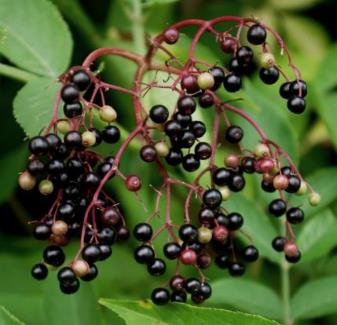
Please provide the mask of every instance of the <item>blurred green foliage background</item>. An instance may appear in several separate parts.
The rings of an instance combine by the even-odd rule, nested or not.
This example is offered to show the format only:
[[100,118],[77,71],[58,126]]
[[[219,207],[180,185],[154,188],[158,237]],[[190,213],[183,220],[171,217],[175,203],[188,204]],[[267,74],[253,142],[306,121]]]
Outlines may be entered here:
[[[138,299],[149,297],[150,290],[163,281],[148,277],[145,269],[134,263],[132,253],[136,243],[130,240],[129,244],[115,247],[112,258],[100,265],[98,279],[91,284],[83,284],[79,293],[71,297],[65,297],[58,292],[54,274],[42,284],[31,279],[30,272],[31,266],[40,260],[43,246],[32,239],[28,221],[41,216],[48,206],[36,193],[30,194],[22,193],[16,186],[18,172],[25,168],[27,156],[25,132],[30,136],[39,131],[50,117],[56,77],[69,66],[80,64],[90,51],[103,46],[122,47],[142,54],[146,47],[143,36],[152,37],[171,24],[185,18],[198,18],[209,19],[222,15],[258,16],[282,35],[309,86],[308,109],[300,118],[289,113],[284,102],[276,96],[279,84],[274,87],[263,86],[255,76],[245,82],[245,88],[238,96],[246,99],[240,103],[261,125],[270,138],[283,146],[292,156],[303,174],[322,196],[322,204],[317,208],[310,208],[303,198],[293,200],[302,204],[308,218],[304,225],[297,227],[298,242],[303,254],[303,261],[290,269],[270,248],[270,241],[278,232],[277,227],[267,217],[265,207],[271,198],[257,191],[258,181],[253,177],[243,195],[235,196],[228,204],[229,209],[236,208],[247,216],[246,230],[255,240],[265,258],[249,268],[248,274],[241,280],[231,280],[224,271],[212,270],[207,273],[214,284],[214,295],[206,305],[232,310],[239,310],[261,315],[282,322],[301,324],[337,324],[337,318],[337,154],[337,33],[336,22],[337,2],[333,0],[186,0],[182,1],[162,0],[53,0],[55,6],[49,6],[47,0],[14,1],[0,0],[0,200],[0,304],[27,324],[125,324],[124,320],[96,303],[100,297]],[[142,189],[141,200],[136,200],[123,190],[119,183],[110,182],[109,189],[121,202],[130,226],[146,218],[153,205],[154,192]],[[11,38],[10,30],[22,32],[26,42],[35,47],[53,63],[54,70],[48,71],[41,66],[32,64],[20,47],[7,43]],[[115,59],[106,59],[103,74],[108,81],[130,88],[134,67]],[[157,185],[159,181],[154,172],[134,157],[138,152],[131,150],[123,162],[123,171],[142,170],[143,182]],[[225,63],[227,59],[210,39],[203,37],[197,56],[211,63]],[[115,95],[109,99],[120,115],[120,122],[127,131],[132,128],[130,100],[123,95]],[[174,218],[181,221],[183,192],[176,192],[174,200]],[[155,93],[145,99],[146,105],[157,104],[158,100],[172,102],[169,94]],[[195,30],[188,29],[182,39],[183,45],[173,49],[181,57]],[[252,130],[242,122],[237,122],[247,129],[245,146],[253,147],[257,140]],[[75,244],[69,248],[69,255],[77,250]],[[181,177],[192,177],[176,171]],[[207,122],[210,116],[201,116]],[[65,23],[61,20],[58,13],[64,17]]]

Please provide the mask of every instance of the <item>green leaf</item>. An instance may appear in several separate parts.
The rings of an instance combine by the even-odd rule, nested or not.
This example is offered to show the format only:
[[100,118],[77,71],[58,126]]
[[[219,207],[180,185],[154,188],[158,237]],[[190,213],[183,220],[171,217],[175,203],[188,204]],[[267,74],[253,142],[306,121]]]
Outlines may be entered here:
[[216,281],[212,283],[213,294],[209,300],[209,304],[215,304],[222,307],[225,305],[233,306],[245,311],[262,315],[270,318],[281,319],[282,315],[282,304],[280,299],[273,290],[257,282],[247,279],[237,279],[229,278]]
[[48,1],[44,0],[36,0],[32,1],[18,0],[14,1],[8,0],[2,0],[0,8],[0,28],[4,29],[5,37],[0,48],[0,52],[4,54],[11,62],[23,68],[41,75],[52,77],[56,77],[65,70],[69,63],[72,51],[72,40],[68,28],[55,6]]
[[302,257],[301,262],[308,262],[320,257],[328,253],[337,243],[337,238],[335,234],[337,233],[337,220],[331,210],[326,209],[308,221],[303,227],[301,231],[298,236],[297,242],[302,253],[303,259]]
[[7,310],[4,306],[0,306],[0,323],[4,325],[24,325],[24,323],[22,322]]
[[27,155],[27,151],[25,147],[22,146],[11,151],[0,157],[0,177],[2,186],[2,190],[0,192],[0,203],[6,201],[11,194],[14,190],[17,185],[17,178],[19,173],[24,167]]
[[179,1],[177,0],[147,0],[142,3],[143,8],[147,8],[157,5],[164,5],[174,3]]
[[226,325],[230,324],[234,325],[245,324],[256,325],[273,324],[277,324],[277,322],[266,319],[260,316],[246,314],[239,312],[235,312],[212,308],[196,307],[184,304],[170,304],[164,307],[158,307],[147,301],[130,301],[103,299],[100,299],[100,303],[119,315],[120,317],[124,319],[127,325],[132,325],[136,324],[143,325],[148,325],[185,324],[222,324]]
[[307,319],[312,318],[319,317],[337,312],[337,276],[328,277],[317,280],[312,281],[305,284],[295,293],[291,300],[291,314],[294,319]]
[[288,10],[296,10],[309,8],[314,5],[322,1],[323,0],[295,0],[297,1],[289,0],[284,0],[280,1],[276,0],[270,0],[271,4],[274,8]]
[[56,95],[59,89],[60,85],[53,80],[48,78],[36,78],[25,85],[18,93],[14,101],[14,114],[17,121],[21,126],[27,135],[31,137],[38,134],[42,129],[48,125],[52,117],[54,103]]
[[[255,244],[259,250],[262,256],[268,257],[270,260],[278,263],[280,261],[280,257],[273,249],[271,245],[272,240],[277,236],[277,232],[275,228],[272,224],[270,220],[265,211],[261,210],[258,205],[254,202],[246,198],[240,194],[233,194],[229,200],[223,204],[224,208],[230,212],[238,212],[242,214],[244,218],[244,223],[243,228],[244,233],[249,235],[253,239]],[[246,236],[242,235],[243,239]]]
[[337,168],[333,167],[328,168],[322,169],[305,178],[306,181],[312,186],[315,191],[319,193],[321,197],[321,201],[319,205],[315,207],[310,206],[308,202],[305,197],[301,196],[297,196],[293,195],[290,199],[290,204],[294,206],[301,206],[305,214],[306,219],[313,216],[326,208],[330,204],[337,199],[337,192],[335,188],[335,181],[331,181],[337,179]]

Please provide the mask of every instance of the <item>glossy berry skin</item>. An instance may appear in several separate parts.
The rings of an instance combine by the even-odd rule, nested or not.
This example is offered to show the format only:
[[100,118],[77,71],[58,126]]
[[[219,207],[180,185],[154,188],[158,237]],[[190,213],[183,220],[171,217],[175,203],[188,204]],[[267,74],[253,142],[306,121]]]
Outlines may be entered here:
[[105,260],[110,257],[112,253],[111,246],[107,244],[99,244],[98,247],[100,251],[100,254],[99,261],[101,261]]
[[221,85],[224,79],[225,75],[224,71],[221,67],[215,66],[211,68],[207,71],[213,76],[215,82],[213,87],[210,89],[213,91],[218,89]]
[[163,105],[154,105],[150,110],[150,119],[154,122],[158,124],[161,124],[166,122],[169,116],[169,110]]
[[[97,169],[97,173],[100,178],[102,178],[111,170],[112,166],[110,163],[106,162],[104,163],[103,163],[99,165],[98,165]],[[114,175],[114,172],[110,177],[111,179]]]
[[85,246],[82,251],[82,256],[83,260],[84,260],[90,264],[95,262],[99,260],[100,256],[100,250],[98,246],[94,244],[90,244],[86,246]]
[[51,230],[50,226],[45,223],[42,223],[38,225],[34,228],[33,234],[34,236],[37,240],[45,240],[49,239],[49,238],[51,234]]
[[235,174],[233,174],[228,185],[229,189],[234,192],[238,192],[242,190],[245,186],[246,183],[244,178],[242,175]]
[[82,143],[82,139],[80,133],[76,131],[69,131],[69,132],[65,134],[64,141],[65,145],[70,148],[77,148],[81,147]]
[[293,224],[297,224],[301,223],[304,219],[304,214],[303,212],[300,208],[294,207],[288,210],[286,214],[287,220],[289,223]]
[[102,137],[105,142],[112,144],[118,142],[120,139],[120,130],[116,126],[108,125],[102,132]]
[[181,86],[188,94],[192,94],[197,92],[198,90],[199,92],[199,88],[196,76],[192,75],[187,75],[183,77],[181,81]]
[[48,264],[56,267],[61,265],[64,263],[65,259],[65,255],[63,251],[60,247],[53,245],[51,245],[46,248],[43,253],[43,257],[44,261]]
[[204,204],[208,207],[212,209],[216,208],[220,206],[222,201],[222,196],[220,192],[216,189],[209,189],[204,192],[202,199]]
[[250,246],[245,247],[242,254],[243,258],[246,262],[253,262],[257,260],[259,256],[259,253],[256,247],[252,245],[248,245]]
[[48,269],[45,264],[39,263],[35,265],[34,265],[31,271],[31,276],[37,280],[41,280],[45,279],[48,275]]
[[180,123],[174,120],[170,120],[172,121],[168,121],[165,125],[164,130],[167,136],[168,135],[170,137],[177,136],[181,133],[182,129],[182,127]]
[[81,115],[83,111],[83,110],[82,106],[80,102],[76,102],[72,103],[69,103],[64,105],[63,108],[64,115],[69,118],[73,118]]
[[292,96],[294,97],[289,98],[287,104],[288,109],[293,113],[298,114],[299,114],[303,113],[306,107],[306,104],[305,99],[302,98],[297,96]]
[[241,162],[241,166],[242,170],[246,173],[251,174],[255,172],[255,159],[251,157],[244,157]]
[[204,142],[199,142],[195,147],[195,154],[197,158],[201,160],[205,160],[211,157],[212,153],[212,149],[210,145],[208,143]]
[[193,114],[196,108],[196,103],[193,97],[191,96],[187,96],[187,95],[179,98],[177,103],[178,111],[183,115],[189,115]]
[[269,68],[264,68],[260,69],[260,73],[259,74],[260,78],[264,83],[269,85],[273,84],[277,82],[279,78],[279,70],[275,67],[271,67]]
[[178,112],[173,116],[174,120],[175,120],[180,124],[182,128],[187,128],[190,124],[192,120],[192,117],[189,115],[182,115],[182,114]]
[[68,282],[65,283],[61,282],[60,285],[60,289],[63,293],[68,294],[72,294],[78,291],[79,287],[80,287],[80,283],[78,279],[77,278],[73,280],[74,281],[68,283]]
[[181,148],[188,148],[192,147],[195,142],[195,135],[190,131],[184,131],[182,135],[179,137],[178,138],[178,144],[179,144]]
[[95,264],[90,264],[89,267],[89,271],[85,276],[81,277],[81,281],[82,280],[87,282],[92,280],[96,278],[98,274],[98,270]]
[[51,151],[54,153],[59,147],[61,144],[62,143],[60,137],[53,133],[49,133],[45,138],[48,143],[49,149]]
[[210,298],[212,293],[212,289],[210,285],[206,282],[202,282],[204,283],[201,283],[200,290],[199,288],[198,294],[202,296],[205,300],[206,299]]
[[272,246],[274,250],[278,252],[282,252],[284,249],[285,244],[286,240],[284,237],[279,236],[275,238],[274,238],[272,242]]
[[35,176],[43,173],[45,169],[45,164],[41,161],[39,159],[35,159],[30,161],[29,162],[27,168],[28,172],[32,175]]
[[190,278],[186,280],[185,284],[185,288],[188,293],[193,294],[199,292],[201,285],[200,281],[198,279],[194,278]]
[[153,234],[153,231],[151,226],[147,223],[140,223],[136,225],[133,232],[135,238],[139,241],[146,242],[150,240]]
[[231,54],[232,53],[235,51],[237,45],[237,41],[234,37],[228,36],[226,36],[221,39],[221,47],[224,52],[227,53]]
[[75,208],[73,204],[69,202],[66,202],[61,205],[60,205],[58,213],[60,218],[60,219],[65,220],[71,219],[72,218],[75,211]]
[[232,174],[232,172],[228,169],[221,167],[223,168],[217,168],[212,174],[212,179],[215,184],[219,186],[224,186],[228,185],[231,180]]
[[169,153],[168,154],[165,158],[166,162],[170,165],[172,166],[176,166],[180,164],[182,162],[183,156],[182,151],[179,149],[170,149]]
[[254,45],[260,45],[264,43],[266,41],[267,33],[265,28],[259,24],[253,24],[248,30],[247,34],[247,38],[250,43]]
[[210,93],[206,92],[199,97],[199,103],[200,107],[204,108],[208,108],[214,105],[214,99],[212,95]]
[[280,86],[279,93],[280,94],[282,98],[287,99],[288,99],[293,95],[290,89],[291,83],[292,82],[286,82],[284,83]]
[[166,43],[171,45],[176,43],[178,41],[179,37],[179,31],[177,29],[173,28],[168,28],[164,33],[164,39]]
[[143,245],[141,246],[140,246],[135,250],[134,255],[136,261],[141,264],[151,264],[155,257],[155,254],[153,248],[147,245]]
[[36,136],[32,138],[31,138],[29,142],[29,149],[32,154],[37,155],[43,155],[47,153],[49,149],[49,145],[47,141],[44,137],[40,136]]
[[80,91],[84,91],[85,90],[90,86],[91,82],[91,80],[89,74],[83,70],[78,70],[72,75],[71,79],[73,83],[77,86]]
[[196,156],[195,154],[188,154],[183,158],[182,163],[183,167],[186,171],[191,172],[195,171],[196,170],[200,167],[200,161]]
[[299,177],[295,175],[292,175],[288,177],[288,179],[289,183],[287,188],[286,189],[287,192],[290,193],[295,193],[299,190],[301,185],[301,181]]
[[228,267],[230,264],[230,260],[228,255],[226,254],[220,254],[222,255],[217,255],[215,259],[215,263],[219,268],[224,269],[228,268]]
[[102,244],[112,245],[114,242],[116,238],[116,232],[113,228],[105,227],[99,231],[98,236],[99,242]]
[[287,206],[285,201],[281,199],[275,199],[270,203],[268,208],[270,214],[276,217],[280,217],[281,216],[286,212]]
[[243,46],[239,48],[236,54],[236,57],[240,65],[249,64],[251,63],[253,58],[254,54],[251,48],[247,46]]
[[163,248],[163,251],[166,258],[170,260],[173,260],[179,257],[181,251],[181,247],[178,243],[174,242],[169,242],[171,243],[166,243]]
[[179,259],[181,263],[187,265],[191,265],[196,263],[197,257],[196,251],[191,248],[187,248],[183,250],[182,251],[180,254]]
[[170,299],[170,295],[168,290],[164,288],[157,288],[152,291],[151,298],[152,302],[157,305],[164,305],[168,303]]
[[241,263],[232,263],[228,266],[228,270],[230,275],[235,277],[242,276],[245,272],[245,268],[243,264]]
[[233,125],[226,129],[225,138],[228,142],[232,144],[236,144],[240,142],[242,139],[244,135],[244,133],[241,127],[234,125]]
[[166,266],[165,262],[161,259],[159,258],[155,258],[151,263],[147,265],[147,269],[150,275],[151,274],[153,276],[160,276],[164,274],[166,270]]
[[173,291],[171,295],[171,302],[174,302],[183,303],[187,301],[187,296],[185,292],[183,291]]
[[69,267],[64,267],[60,269],[57,275],[58,280],[63,283],[69,283],[73,282],[76,278],[76,275],[73,270]]
[[185,242],[189,242],[190,243],[196,241],[198,236],[198,232],[196,227],[194,225],[190,224],[185,224],[181,226],[179,230],[179,238]]
[[52,175],[56,175],[61,173],[64,169],[65,167],[63,161],[57,159],[54,159],[50,160],[47,166],[47,168],[48,172]]
[[242,86],[241,78],[238,75],[231,73],[225,76],[223,83],[224,87],[228,92],[236,92],[240,90]]
[[206,127],[204,123],[200,121],[195,121],[191,123],[190,128],[190,129],[197,138],[199,138],[203,136],[206,132]]
[[272,182],[268,182],[264,180],[261,183],[261,187],[265,192],[272,193],[276,191],[275,187],[274,187]]
[[66,103],[72,103],[78,100],[80,93],[80,91],[78,87],[74,84],[68,84],[64,86],[63,87],[61,90],[61,96],[62,100]]
[[143,161],[147,162],[151,162],[155,161],[156,157],[157,157],[157,153],[155,147],[151,145],[146,145],[144,146],[143,146],[140,152],[140,156]]
[[228,217],[228,226],[227,226],[229,230],[233,231],[238,230],[242,226],[244,221],[242,216],[240,215],[242,214],[236,213],[235,212],[233,213],[228,214],[227,219]]
[[297,81],[298,80],[294,80],[290,85],[289,89],[291,93],[295,96],[298,96],[304,98],[307,94],[307,86],[305,82],[306,81],[301,80]]
[[301,253],[299,250],[296,255],[292,256],[285,255],[285,259],[290,263],[296,263],[300,261],[301,257]]
[[170,280],[170,287],[172,290],[179,291],[183,290],[185,286],[185,278],[180,275],[174,275]]
[[100,178],[97,174],[93,172],[88,172],[90,173],[85,174],[83,178],[82,183],[83,184],[85,188],[91,189],[96,188],[99,184],[101,179]]

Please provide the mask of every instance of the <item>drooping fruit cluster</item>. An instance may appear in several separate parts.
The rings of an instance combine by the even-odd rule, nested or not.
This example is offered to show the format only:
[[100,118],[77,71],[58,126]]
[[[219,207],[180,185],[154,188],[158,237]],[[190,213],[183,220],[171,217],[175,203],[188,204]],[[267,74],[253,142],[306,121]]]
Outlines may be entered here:
[[[270,240],[274,249],[285,254],[286,260],[292,263],[299,261],[301,256],[292,226],[303,221],[304,213],[300,207],[291,205],[286,194],[303,194],[309,190],[309,203],[316,206],[321,198],[304,180],[286,152],[266,135],[257,122],[246,113],[223,99],[244,88],[245,80],[259,63],[259,76],[263,83],[270,85],[277,83],[282,76],[286,79],[279,89],[281,97],[286,98],[289,111],[298,114],[305,110],[307,87],[298,70],[290,60],[290,53],[279,35],[270,28],[255,19],[227,16],[208,21],[186,20],[171,26],[152,40],[144,57],[121,49],[103,48],[92,52],[80,67],[72,68],[60,77],[62,87],[56,100],[52,120],[41,136],[33,137],[29,143],[31,154],[27,169],[19,178],[20,186],[27,191],[33,189],[37,183],[41,194],[54,196],[54,203],[47,215],[35,223],[34,235],[38,239],[50,240],[43,254],[43,261],[35,266],[31,272],[36,279],[44,279],[48,273],[48,265],[59,267],[66,261],[62,247],[73,237],[80,236],[80,248],[76,256],[58,271],[61,291],[73,294],[79,287],[79,279],[87,281],[97,277],[96,263],[110,256],[113,242],[128,238],[128,231],[118,203],[104,190],[104,186],[112,177],[121,177],[129,192],[138,192],[142,185],[139,169],[129,176],[123,176],[121,159],[135,138],[140,139],[142,143],[137,154],[133,156],[153,165],[154,170],[163,179],[159,189],[152,187],[157,194],[153,213],[135,226],[133,233],[140,245],[135,248],[134,255],[136,262],[144,265],[151,276],[161,277],[167,272],[167,263],[176,263],[176,272],[169,277],[167,284],[153,290],[151,297],[154,304],[163,305],[169,302],[186,302],[189,294],[193,303],[200,304],[211,296],[212,290],[203,272],[213,265],[226,270],[232,277],[245,274],[246,264],[257,260],[265,252],[253,244],[254,235],[243,220],[253,216],[240,214],[240,205],[232,212],[225,203],[245,188],[246,178],[251,174],[257,175],[261,182],[261,189],[267,193],[278,192],[278,197],[271,200],[267,211],[274,217],[287,216],[280,224],[284,229],[279,237]],[[105,54],[120,56],[135,63],[137,67],[131,90],[100,80],[98,72],[90,72],[91,64]],[[117,113],[112,107],[105,104],[106,91],[116,91],[132,96],[136,127],[117,145],[122,136],[116,123]],[[207,33],[213,37],[224,53],[229,55],[226,67],[196,57],[195,50],[202,34]],[[185,63],[171,52],[170,47],[178,42],[181,28],[198,24],[199,30],[192,39]],[[277,62],[267,40],[267,36],[274,37],[282,52],[287,54],[294,77],[288,78]],[[239,122],[232,124],[228,112],[237,115],[250,124],[257,132],[259,139],[254,148],[246,148],[245,133]],[[142,98],[160,88],[165,89],[178,99],[173,105],[162,101],[148,108]],[[187,190],[179,221],[172,220],[171,210],[176,186]],[[162,214],[160,201],[165,198],[165,211],[162,225],[156,230],[151,223],[153,218]],[[103,157],[94,148],[102,142],[111,143],[111,156]],[[195,269],[198,277],[184,276],[180,265],[190,266]],[[153,243],[163,232],[168,239],[160,249]],[[229,21],[235,24],[228,30],[217,30],[218,24]],[[63,103],[64,120],[57,117],[61,98]],[[241,43],[241,35],[246,28],[247,45]],[[220,147],[228,147],[225,159],[221,156]],[[198,211],[191,213],[191,206],[198,207]],[[167,78],[158,78],[159,73],[166,74]],[[165,63],[161,65],[162,56],[167,56]]]

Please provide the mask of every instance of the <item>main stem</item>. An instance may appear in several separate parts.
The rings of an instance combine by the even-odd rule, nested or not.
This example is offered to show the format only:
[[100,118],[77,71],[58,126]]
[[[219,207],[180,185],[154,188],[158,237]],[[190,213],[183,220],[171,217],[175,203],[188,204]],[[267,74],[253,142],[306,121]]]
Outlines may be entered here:
[[12,66],[1,63],[0,64],[0,75],[6,76],[6,77],[20,81],[24,83],[26,83],[36,77],[37,76],[32,73],[28,72]]

